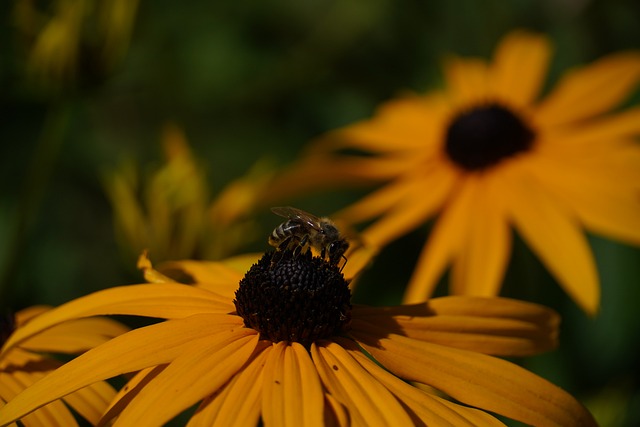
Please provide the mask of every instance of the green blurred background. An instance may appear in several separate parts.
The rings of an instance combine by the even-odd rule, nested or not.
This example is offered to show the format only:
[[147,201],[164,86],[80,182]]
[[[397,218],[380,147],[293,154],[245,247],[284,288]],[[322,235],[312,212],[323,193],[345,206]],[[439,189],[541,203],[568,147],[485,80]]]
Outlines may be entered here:
[[[441,83],[440,61],[447,52],[489,57],[498,39],[513,27],[547,32],[557,46],[548,81],[553,82],[561,71],[614,51],[640,47],[640,6],[634,0],[460,1],[361,0],[245,1],[113,1],[68,0],[55,2],[17,1],[1,2],[3,25],[0,34],[0,271],[3,289],[1,306],[17,309],[34,304],[58,304],[101,288],[142,281],[133,259],[119,248],[114,231],[113,212],[103,186],[103,175],[130,158],[146,172],[162,165],[161,131],[167,122],[177,123],[185,132],[191,149],[204,169],[213,194],[251,168],[258,159],[266,158],[277,167],[291,162],[308,141],[322,133],[370,116],[379,103],[405,90],[424,91]],[[564,316],[560,348],[554,353],[526,360],[523,364],[575,394],[593,410],[603,426],[640,426],[640,250],[590,236],[601,276],[603,292],[601,313],[594,319],[587,318],[570,302],[523,243],[517,241],[504,293],[551,305]],[[398,303],[414,262],[426,234],[423,228],[388,246],[361,283],[355,301],[379,304]],[[85,7],[73,64],[66,72],[34,71],[33,47],[40,31],[66,5],[77,3]],[[329,214],[360,195],[362,191],[348,190],[307,196],[290,202],[318,214]],[[133,17],[130,36],[122,21],[114,20],[116,37],[102,29],[101,13],[108,2]],[[245,250],[265,250],[267,233],[279,222],[265,210],[257,214],[263,237],[246,246]],[[109,57],[104,54],[105,38],[116,44]]]

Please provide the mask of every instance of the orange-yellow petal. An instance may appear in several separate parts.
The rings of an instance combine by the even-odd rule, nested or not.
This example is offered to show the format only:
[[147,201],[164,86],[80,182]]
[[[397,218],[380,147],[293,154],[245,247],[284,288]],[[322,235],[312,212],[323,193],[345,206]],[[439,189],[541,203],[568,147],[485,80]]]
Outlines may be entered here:
[[469,212],[473,212],[473,202],[478,182],[477,177],[471,176],[454,189],[456,193],[445,206],[440,214],[420,255],[410,281],[405,292],[404,303],[413,303],[427,300],[434,289],[438,279],[451,259],[457,254],[461,247],[469,219]]
[[[440,208],[456,183],[457,174],[455,170],[446,166],[435,166],[422,174],[410,184],[412,188],[413,196],[397,202],[386,214],[363,232],[363,239],[375,246],[381,246],[423,224]],[[416,192],[423,194],[418,200],[415,196]]]
[[[507,356],[526,356],[550,350],[557,345],[559,316],[548,308],[534,304],[501,298],[465,297],[446,297],[431,300],[426,303],[406,306],[376,308],[354,307],[353,312],[352,329],[354,334],[375,331],[382,334],[386,331],[404,335],[415,339],[488,354]],[[448,313],[438,311],[438,302],[451,299],[451,303],[460,305],[461,310]],[[473,308],[466,311],[463,308],[472,304]],[[494,306],[501,306],[501,311],[495,310]]]
[[600,162],[595,159],[583,161],[574,160],[570,165],[559,159],[540,159],[535,167],[531,167],[529,171],[547,191],[568,206],[584,225],[591,231],[632,244],[640,245],[640,180],[625,179],[625,174],[631,179],[633,174],[637,174],[640,163],[625,165],[626,160],[623,156],[630,159],[637,158],[640,162],[640,148],[635,144],[626,148],[620,147],[620,157],[605,153],[600,156]]
[[373,362],[361,352],[354,343],[342,338],[339,342],[360,365],[369,372],[369,374],[382,384],[398,399],[402,402],[414,420],[414,425],[418,424],[444,426],[505,426],[494,417],[485,412],[456,404],[412,386],[393,375]]
[[446,393],[460,402],[514,419],[532,425],[565,427],[578,426],[583,427],[596,426],[595,421],[586,409],[566,392],[540,377],[512,363],[490,356],[419,341],[393,334],[385,336],[358,334],[358,342],[384,367],[405,380],[415,381],[429,385]]
[[532,178],[513,173],[505,177],[504,188],[508,202],[507,210],[517,230],[558,280],[564,289],[583,310],[592,315],[598,311],[600,296],[599,282],[594,259],[585,236],[576,220],[562,203],[548,195]]
[[333,396],[346,406],[348,410],[354,425],[380,426],[399,425],[411,425],[410,417],[393,395],[356,362],[339,344],[331,342],[312,343],[311,351],[312,357],[324,385]]
[[57,369],[22,393],[5,406],[0,414],[0,425],[13,421],[47,403],[60,398],[90,384],[125,373],[132,372],[152,366],[168,363],[180,355],[192,341],[206,337],[210,339],[222,340],[240,330],[245,334],[256,334],[252,330],[242,328],[242,319],[235,316],[202,314],[164,322],[131,331],[87,352]]
[[454,259],[451,275],[451,294],[468,295],[492,296],[498,294],[511,252],[511,230],[505,214],[503,196],[494,174],[480,180],[473,196],[473,213],[469,216],[465,242],[460,248],[458,256]]
[[249,334],[247,329],[243,328],[228,332],[223,339],[218,340],[211,336],[202,338],[188,344],[180,355],[165,369],[149,382],[123,411],[116,421],[115,425],[132,426],[136,425],[161,426],[186,409],[222,387],[242,367],[252,354],[258,342],[258,334]]
[[83,318],[55,325],[44,332],[33,336],[26,340],[21,344],[21,348],[35,351],[59,353],[79,353],[95,347],[107,341],[113,337],[126,333],[130,329],[118,322],[105,318]]
[[490,75],[492,81],[493,93],[499,99],[518,107],[526,107],[536,98],[544,81],[548,65],[551,49],[549,41],[546,37],[522,31],[514,31],[506,36],[497,47]]
[[264,369],[265,373],[262,399],[263,405],[263,417],[266,426],[323,426],[324,402],[324,396],[318,375],[311,359],[306,349],[297,343],[278,342],[274,347]]
[[78,390],[66,396],[63,400],[67,404],[80,414],[85,419],[94,425],[99,421],[103,413],[108,408],[110,401],[116,396],[116,392],[107,382],[101,381]]
[[189,421],[188,427],[200,426],[205,427],[238,427],[256,425],[260,418],[264,370],[266,360],[272,349],[270,345],[257,352],[247,364],[225,385],[223,390],[205,399]]
[[449,91],[454,99],[456,105],[463,106],[467,106],[477,104],[486,101],[489,94],[488,79],[488,67],[486,61],[479,59],[462,58],[455,56],[449,56],[445,61],[444,67],[445,77]]
[[200,313],[228,313],[236,309],[228,299],[206,290],[184,285],[174,284],[144,284],[118,287],[96,292],[87,296],[76,299],[49,311],[35,318],[22,327],[16,330],[4,345],[3,352],[26,339],[40,332],[65,321],[97,315],[111,315],[116,314],[144,316],[162,318],[180,318]]
[[112,424],[112,420],[117,417],[148,383],[152,379],[165,369],[167,365],[165,364],[142,369],[137,372],[117,394],[111,401],[107,408],[103,412],[100,418],[95,427],[100,427]]
[[624,100],[631,92],[640,79],[640,52],[632,51],[612,54],[600,59],[589,65],[566,74],[539,107],[535,115],[536,122],[543,127],[557,126],[588,118],[607,111],[614,107]]

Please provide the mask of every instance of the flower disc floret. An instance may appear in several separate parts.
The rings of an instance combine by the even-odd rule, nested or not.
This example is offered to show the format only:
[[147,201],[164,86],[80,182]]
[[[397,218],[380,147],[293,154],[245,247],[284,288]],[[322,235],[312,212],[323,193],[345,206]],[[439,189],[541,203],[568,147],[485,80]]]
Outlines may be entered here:
[[238,315],[244,319],[245,326],[259,331],[262,338],[277,342],[283,341],[296,342],[309,346],[312,342],[339,334],[347,329],[351,318],[350,290],[346,281],[338,268],[318,257],[312,257],[310,253],[296,254],[289,250],[267,253],[257,263],[253,265],[241,281],[234,300]]

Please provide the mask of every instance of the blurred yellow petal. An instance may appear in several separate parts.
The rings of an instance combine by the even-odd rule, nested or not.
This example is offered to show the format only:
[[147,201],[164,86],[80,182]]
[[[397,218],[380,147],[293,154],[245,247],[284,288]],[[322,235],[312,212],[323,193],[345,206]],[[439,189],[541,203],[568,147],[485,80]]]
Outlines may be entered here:
[[324,385],[333,396],[348,407],[353,425],[379,426],[400,425],[412,425],[410,417],[391,393],[364,370],[339,344],[331,342],[312,344],[311,355]]
[[[456,183],[458,177],[455,171],[451,168],[439,166],[422,173],[421,179],[406,183],[407,187],[413,193],[424,185],[423,178],[432,179],[433,183],[428,192],[424,192],[422,197],[418,200],[413,197],[406,197],[401,200],[394,201],[393,205],[385,206],[387,213],[362,233],[365,240],[376,246],[381,246],[419,226],[434,214],[442,205]],[[373,198],[374,202],[380,201]]]
[[220,340],[214,340],[209,337],[191,342],[178,357],[174,359],[170,365],[150,381],[149,386],[143,388],[136,397],[119,416],[114,425],[130,426],[135,425],[163,425],[177,415],[222,386],[240,369],[253,353],[258,341],[258,336],[252,331],[245,329],[239,329],[228,333]]
[[562,287],[583,310],[592,315],[598,311],[600,300],[599,282],[594,259],[585,236],[581,231],[578,223],[562,202],[554,199],[530,179],[512,173],[504,180],[504,189],[509,201],[507,208],[510,217],[520,234],[547,267],[558,279]]
[[511,250],[511,231],[504,210],[504,201],[498,180],[488,177],[479,181],[478,186],[474,191],[474,199],[472,203],[474,214],[468,218],[468,227],[464,244],[460,245],[459,256],[455,259],[451,273],[451,294],[490,296],[498,294],[508,263]]
[[550,42],[546,37],[523,31],[513,31],[502,39],[496,50],[490,74],[494,93],[500,100],[506,100],[515,107],[523,107],[534,101],[540,91],[545,78],[551,51]]
[[448,88],[457,104],[471,103],[486,102],[489,92],[488,77],[488,67],[486,61],[478,59],[465,59],[452,55],[447,58],[444,65],[444,70]]
[[[606,159],[601,156],[600,166],[595,158],[592,162],[575,161],[572,165],[566,165],[556,159],[539,159],[544,168],[530,168],[530,172],[547,191],[568,206],[578,218],[582,222],[596,233],[640,246],[640,201],[638,197],[640,190],[640,180],[634,181],[619,179],[611,176],[612,165],[607,162],[617,162],[617,159]],[[617,165],[617,173],[630,175],[635,172],[623,164],[624,158]],[[640,148],[633,146],[626,154],[631,158],[635,157],[640,161]],[[640,163],[636,163],[635,168],[637,170]]]
[[579,120],[583,120],[611,109],[620,103],[629,95],[640,79],[640,52],[631,51],[612,54],[582,68],[569,73],[562,79],[551,93],[539,106],[536,113],[536,122],[545,126],[560,125]]
[[117,287],[97,292],[77,299],[49,311],[35,318],[23,327],[18,329],[6,342],[3,351],[7,350],[16,344],[42,331],[67,320],[98,315],[129,314],[143,316],[165,318],[179,318],[203,312],[214,313],[226,313],[234,310],[233,305],[228,299],[208,291],[185,285],[171,284],[146,284]]
[[[265,373],[262,400],[262,413],[266,426],[323,426],[324,398],[318,375],[309,355],[304,347],[297,343],[288,343],[281,341],[275,345],[265,365],[264,371]],[[304,399],[299,398],[304,395]]]
[[361,334],[358,337],[358,342],[380,363],[393,373],[406,380],[416,381],[436,387],[460,402],[485,409],[528,424],[564,427],[577,426],[584,427],[597,425],[588,411],[564,391],[538,376],[516,365],[493,357],[467,351],[455,349],[391,334],[385,337]]
[[415,269],[405,292],[404,303],[413,303],[426,300],[433,291],[439,277],[449,262],[459,251],[467,228],[468,218],[468,212],[473,210],[474,191],[478,185],[478,180],[473,176],[459,184],[458,192],[453,200],[448,201],[433,228],[431,234],[420,255]]

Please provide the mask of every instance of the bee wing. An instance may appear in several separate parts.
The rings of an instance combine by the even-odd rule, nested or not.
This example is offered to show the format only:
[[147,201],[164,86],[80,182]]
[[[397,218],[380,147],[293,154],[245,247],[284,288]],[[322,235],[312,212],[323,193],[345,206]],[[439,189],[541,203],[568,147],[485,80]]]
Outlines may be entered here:
[[288,207],[272,207],[271,210],[274,214],[287,218],[291,220],[296,220],[304,223],[316,230],[322,231],[319,218],[314,215],[299,209],[292,207],[286,206]]

